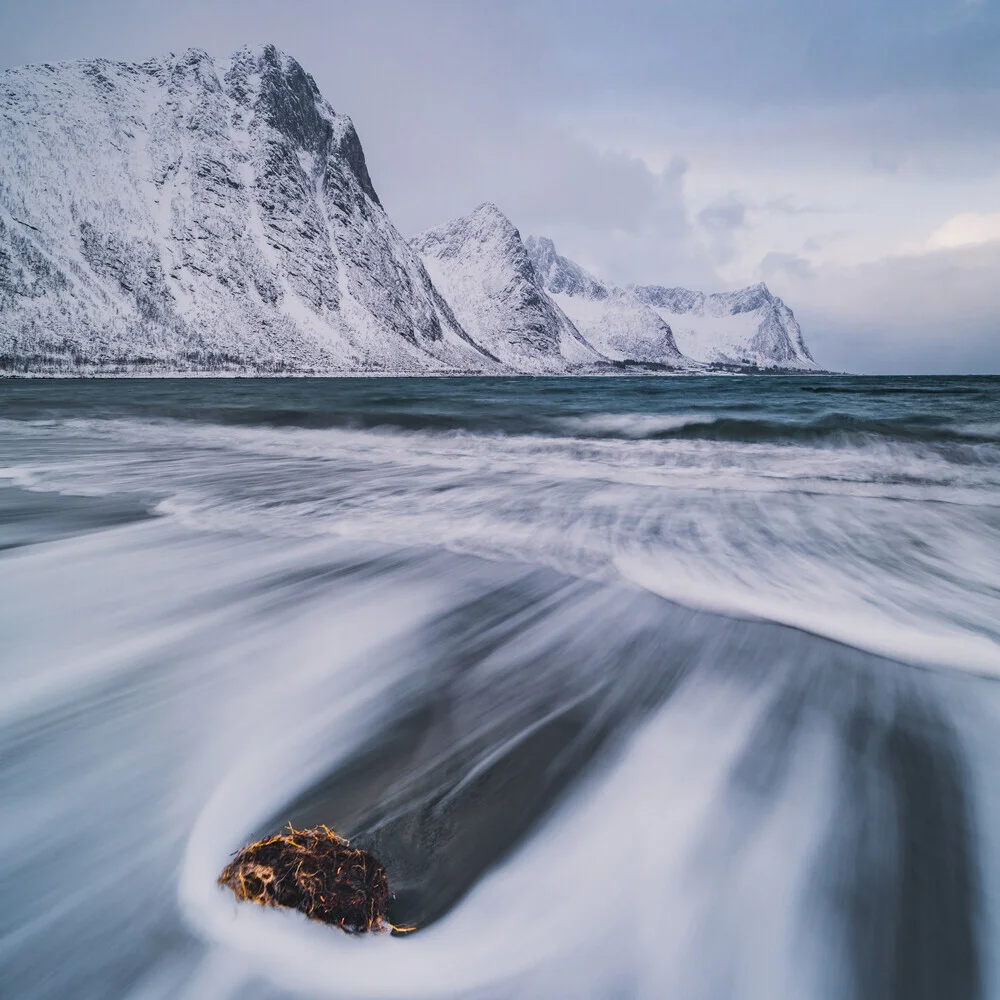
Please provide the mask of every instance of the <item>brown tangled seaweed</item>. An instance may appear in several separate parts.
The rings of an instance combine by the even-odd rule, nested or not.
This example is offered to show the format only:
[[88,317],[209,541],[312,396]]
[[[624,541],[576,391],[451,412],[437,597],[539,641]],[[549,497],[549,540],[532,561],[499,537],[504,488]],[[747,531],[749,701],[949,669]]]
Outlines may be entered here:
[[238,899],[265,905],[298,909],[312,919],[336,926],[351,934],[390,929],[385,913],[389,898],[388,879],[384,867],[368,852],[350,848],[347,842],[324,825],[308,830],[296,830],[289,826],[286,832],[243,847],[221,873],[217,883],[230,887]]

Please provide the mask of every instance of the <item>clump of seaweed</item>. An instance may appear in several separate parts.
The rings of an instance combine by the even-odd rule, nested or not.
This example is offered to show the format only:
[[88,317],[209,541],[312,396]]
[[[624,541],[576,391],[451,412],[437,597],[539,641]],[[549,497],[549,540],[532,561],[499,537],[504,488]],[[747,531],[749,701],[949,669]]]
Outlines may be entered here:
[[323,825],[309,830],[295,830],[290,825],[284,833],[251,844],[241,849],[221,873],[218,882],[232,889],[237,898],[268,906],[278,906],[298,909],[313,919],[337,926],[350,934],[384,930],[390,927],[385,916],[389,895],[387,875],[382,865],[369,853],[349,847],[348,842]]

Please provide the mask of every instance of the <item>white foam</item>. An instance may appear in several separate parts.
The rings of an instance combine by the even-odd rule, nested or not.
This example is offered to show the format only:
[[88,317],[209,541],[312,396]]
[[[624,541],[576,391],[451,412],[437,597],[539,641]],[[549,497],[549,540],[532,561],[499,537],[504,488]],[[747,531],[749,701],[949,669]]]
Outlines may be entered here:
[[900,609],[866,603],[864,595],[828,588],[825,594],[807,593],[788,588],[746,585],[698,571],[683,563],[660,556],[656,564],[633,557],[620,557],[616,563],[624,579],[686,607],[741,618],[763,620],[788,625],[893,659],[938,668],[953,668],[1000,678],[1000,644],[995,639],[958,627],[949,627],[929,609],[926,617],[901,613]]
[[[227,817],[243,796],[216,797],[194,831],[185,867],[186,909],[210,941],[239,957],[231,966],[316,997],[432,998],[495,992],[533,998],[557,996],[605,997],[624,981],[636,997],[686,996],[718,978],[720,952],[742,968],[740,995],[753,996],[766,985],[770,997],[818,996],[814,969],[797,954],[809,916],[805,896],[811,854],[818,848],[829,790],[827,733],[815,730],[777,810],[750,837],[752,862],[720,893],[734,845],[754,829],[752,815],[721,813],[732,764],[749,740],[769,695],[747,699],[744,691],[691,684],[639,736],[621,761],[586,784],[545,827],[508,861],[482,880],[469,896],[441,921],[410,939],[349,939],[291,913],[238,905],[211,884],[218,858],[206,847],[211,811]],[[623,868],[611,872],[595,860],[611,849]],[[728,924],[734,932],[722,949],[715,934]],[[719,899],[727,899],[728,915],[717,912]],[[525,905],[525,900],[545,900],[545,906]]]
[[571,434],[576,434],[582,431],[587,434],[607,434],[630,438],[640,439],[683,428],[714,423],[717,417],[703,414],[649,414],[605,413],[563,418],[558,421],[559,425]]
[[[157,502],[157,510],[197,530],[246,532],[300,538],[327,536],[409,545],[436,545],[485,557],[542,563],[570,573],[604,580],[622,574],[662,596],[729,614],[769,618],[908,661],[993,673],[1000,634],[996,566],[1000,561],[1000,532],[993,514],[1000,491],[1000,474],[995,461],[955,463],[933,448],[881,441],[823,446],[648,438],[652,434],[709,419],[699,414],[636,415],[607,413],[564,420],[565,436],[214,426],[185,422],[128,420],[7,423],[2,467],[13,483],[70,493],[138,492]],[[616,438],[574,438],[581,427]]]

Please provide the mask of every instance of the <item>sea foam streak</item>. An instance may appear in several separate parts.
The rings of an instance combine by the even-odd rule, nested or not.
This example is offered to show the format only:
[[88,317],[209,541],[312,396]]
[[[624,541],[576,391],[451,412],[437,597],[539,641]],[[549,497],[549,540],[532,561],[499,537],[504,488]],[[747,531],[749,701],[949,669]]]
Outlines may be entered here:
[[[59,431],[75,444],[71,453],[30,465],[22,461],[6,473],[14,482],[79,494],[138,491],[158,499],[158,509],[194,526],[306,536],[322,534],[404,544],[438,544],[465,553],[540,562],[573,574],[609,580],[617,573],[662,595],[728,614],[771,618],[904,660],[1000,673],[1000,606],[995,569],[1000,556],[1000,529],[992,512],[1000,483],[996,444],[909,443],[867,435],[837,444],[645,437],[677,429],[713,429],[710,415],[603,414],[562,420],[583,436],[554,435],[543,420],[537,434],[472,434],[460,431],[267,428],[136,420],[70,420]],[[26,451],[52,432],[36,422],[14,428]]]

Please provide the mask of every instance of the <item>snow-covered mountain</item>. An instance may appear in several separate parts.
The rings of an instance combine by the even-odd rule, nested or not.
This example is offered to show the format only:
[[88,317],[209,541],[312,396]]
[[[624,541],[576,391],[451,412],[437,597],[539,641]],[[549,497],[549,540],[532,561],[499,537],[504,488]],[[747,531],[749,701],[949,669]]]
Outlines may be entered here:
[[713,294],[659,286],[632,286],[632,292],[672,327],[678,346],[685,355],[700,362],[766,368],[813,370],[818,368],[805,343],[799,325],[790,309],[761,283],[735,292]]
[[543,288],[591,345],[607,358],[616,361],[630,360],[677,367],[692,367],[678,348],[670,326],[632,292],[600,281],[578,265],[558,254],[551,239],[528,237],[526,247]]
[[335,113],[306,72],[293,60],[268,46],[238,51],[231,60],[215,61],[199,49],[137,65],[96,60],[19,68],[0,74],[0,363],[5,368],[44,370],[103,368],[421,371],[499,371],[503,367],[471,341],[379,203],[351,119]]
[[583,338],[574,325],[546,293],[517,229],[494,204],[483,204],[470,215],[424,233],[410,241],[420,254],[428,272],[468,334],[481,346],[515,370],[532,373],[564,372],[571,367],[604,363],[608,361]]
[[526,246],[545,290],[595,348],[612,360],[632,360],[695,369],[708,365],[791,370],[814,370],[818,368],[805,345],[800,328],[791,310],[762,284],[731,293],[709,294],[659,286],[629,286],[624,289],[602,281],[558,253],[550,239],[529,237]]
[[138,64],[94,60],[17,68],[0,75],[0,372],[176,371],[526,373],[621,370],[624,362],[702,371],[705,363],[815,369],[790,310],[762,285],[724,296],[655,287],[621,288],[599,280],[559,254],[549,239],[522,240],[516,228],[492,204],[407,242],[390,221],[372,185],[359,138],[349,118],[335,112],[300,65],[271,46],[241,49],[229,60],[214,60],[199,49]]

